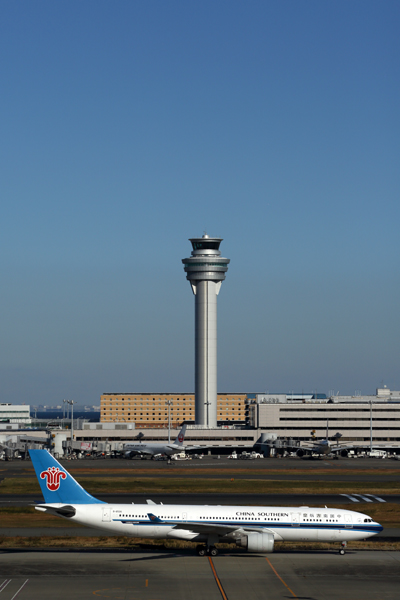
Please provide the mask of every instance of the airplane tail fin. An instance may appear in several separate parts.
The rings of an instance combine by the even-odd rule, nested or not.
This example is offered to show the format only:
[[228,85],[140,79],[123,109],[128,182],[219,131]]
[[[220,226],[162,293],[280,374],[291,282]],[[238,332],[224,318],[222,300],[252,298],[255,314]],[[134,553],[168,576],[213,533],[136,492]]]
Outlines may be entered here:
[[86,504],[103,503],[85,491],[82,487],[62,466],[47,450],[29,450],[29,452],[41,489],[46,504],[58,503],[67,504]]
[[183,443],[186,431],[186,426],[187,428],[186,422],[181,429],[177,437],[174,442],[175,445],[182,445]]

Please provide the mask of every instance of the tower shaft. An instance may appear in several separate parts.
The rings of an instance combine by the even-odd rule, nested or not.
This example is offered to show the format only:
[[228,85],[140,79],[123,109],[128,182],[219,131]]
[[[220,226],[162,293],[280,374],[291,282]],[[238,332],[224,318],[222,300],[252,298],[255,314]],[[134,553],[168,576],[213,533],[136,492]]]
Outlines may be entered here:
[[195,423],[212,427],[217,427],[217,297],[219,284],[212,281],[201,281],[196,285],[195,300],[195,396],[196,400],[195,407]]

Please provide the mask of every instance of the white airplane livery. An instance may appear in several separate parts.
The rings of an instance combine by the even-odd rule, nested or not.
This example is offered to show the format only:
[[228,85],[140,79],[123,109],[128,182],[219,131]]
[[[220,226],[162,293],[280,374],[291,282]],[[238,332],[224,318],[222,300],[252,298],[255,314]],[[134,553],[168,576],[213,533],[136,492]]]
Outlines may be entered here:
[[184,424],[178,435],[173,443],[167,444],[156,442],[149,443],[140,441],[136,443],[125,444],[123,451],[125,456],[130,457],[137,455],[140,455],[144,457],[149,456],[153,458],[156,456],[164,455],[170,457],[185,450],[185,446],[183,444],[186,431],[186,424]]
[[329,440],[329,418],[327,421],[326,438],[318,441],[313,441],[311,445],[306,445],[300,448],[296,451],[296,455],[301,458],[307,454],[311,456],[316,455],[320,456],[332,454],[339,455],[347,458],[349,450],[353,449],[354,445],[347,446],[339,445],[339,441],[342,436],[340,433],[336,433],[333,438],[336,442],[336,446],[332,446]]
[[275,541],[337,542],[341,544],[340,553],[344,554],[347,541],[360,540],[374,536],[384,528],[367,515],[343,509],[297,507],[243,506],[163,505],[147,500],[147,504],[109,504],[96,499],[83,489],[80,485],[47,450],[29,450],[30,455],[46,503],[34,506],[37,510],[49,513],[86,526],[98,528],[113,534],[143,538],[178,539],[198,543],[197,552],[200,556],[207,554],[214,556],[219,552],[215,545],[219,542],[236,544],[250,552],[262,553],[273,552]]

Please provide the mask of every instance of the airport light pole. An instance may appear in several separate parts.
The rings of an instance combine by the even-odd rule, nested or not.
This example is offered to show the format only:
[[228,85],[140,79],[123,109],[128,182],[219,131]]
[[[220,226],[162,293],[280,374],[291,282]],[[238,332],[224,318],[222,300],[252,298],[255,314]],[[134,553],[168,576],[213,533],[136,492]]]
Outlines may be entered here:
[[372,453],[372,417],[372,399],[370,399],[370,453]]
[[63,402],[63,418],[69,419],[68,418],[68,406],[65,406],[65,405],[67,402],[68,401],[64,399]]
[[[63,400],[63,403],[65,403],[71,406],[71,443],[70,454],[72,455],[73,438],[74,432],[73,413],[73,407],[75,402],[72,400]],[[67,408],[67,416],[68,414],[68,406]]]
[[170,408],[173,402],[170,399],[166,401],[166,403],[168,406],[168,444],[170,444],[170,431],[171,427],[170,416]]
[[209,407],[211,404],[211,402],[205,402],[206,408],[206,425],[208,429],[209,427]]

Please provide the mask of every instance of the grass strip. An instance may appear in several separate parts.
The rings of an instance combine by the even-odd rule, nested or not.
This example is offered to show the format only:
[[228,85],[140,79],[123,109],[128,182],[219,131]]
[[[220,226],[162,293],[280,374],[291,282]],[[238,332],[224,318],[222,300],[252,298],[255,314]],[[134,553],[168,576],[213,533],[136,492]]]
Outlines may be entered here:
[[[181,465],[166,465],[162,468],[152,468],[140,467],[139,469],[134,466],[129,468],[121,468],[116,463],[116,468],[112,469],[108,468],[91,468],[90,466],[82,467],[83,466],[75,467],[76,463],[63,465],[74,477],[85,475],[96,476],[100,475],[109,476],[115,476],[134,475],[146,477],[163,476],[204,476],[211,477],[218,475],[225,477],[235,474],[269,476],[278,475],[289,476],[296,474],[300,476],[315,475],[343,475],[362,474],[378,476],[380,475],[398,477],[400,473],[400,466],[396,469],[387,469],[371,468],[365,469],[359,468],[347,469],[331,467],[318,467],[314,464],[312,468],[303,469],[294,467],[282,469],[278,467],[276,468],[264,468],[264,464],[257,468],[246,468],[230,464],[222,467],[220,466],[209,465],[203,468],[193,468],[193,466],[184,467]],[[23,475],[33,475],[34,471],[32,467],[23,470]]]
[[[281,493],[325,494],[358,493],[383,494],[400,494],[400,481],[368,482],[357,481],[353,482],[335,482],[323,480],[315,481],[288,481],[257,479],[237,479],[233,478],[209,479],[192,479],[176,477],[171,479],[130,477],[131,478],[117,477],[111,478],[106,477],[102,478],[80,478],[79,482],[90,494],[123,493],[180,493],[184,494],[203,493],[241,493],[245,494],[260,493],[268,494]],[[0,494],[41,494],[40,487],[36,478],[5,478],[0,485]]]
[[62,518],[35,510],[35,507],[2,507],[0,510],[0,528],[42,528],[48,527],[57,528],[80,527],[80,525]]

